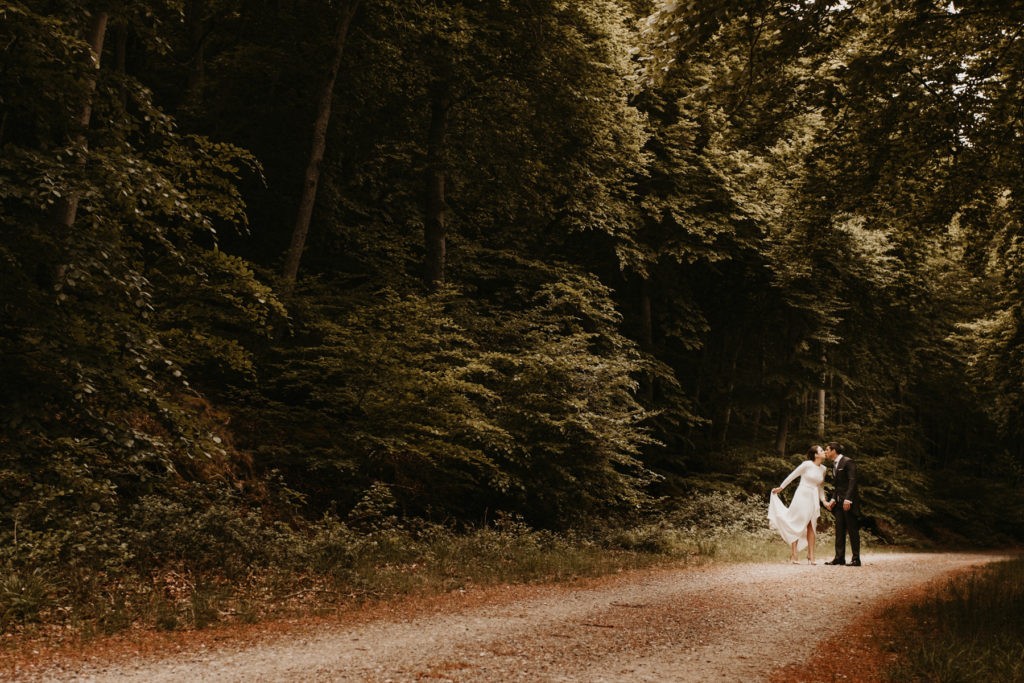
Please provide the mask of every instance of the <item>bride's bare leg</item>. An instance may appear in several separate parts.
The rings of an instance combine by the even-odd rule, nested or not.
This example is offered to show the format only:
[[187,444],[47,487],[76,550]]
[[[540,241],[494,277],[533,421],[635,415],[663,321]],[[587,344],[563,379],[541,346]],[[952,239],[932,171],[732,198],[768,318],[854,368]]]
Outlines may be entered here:
[[790,561],[793,563],[798,563],[797,552],[797,546],[799,542],[795,541],[791,543],[791,554]]
[[808,524],[807,530],[808,552],[808,559],[809,563],[814,564],[814,552],[816,535],[813,524]]

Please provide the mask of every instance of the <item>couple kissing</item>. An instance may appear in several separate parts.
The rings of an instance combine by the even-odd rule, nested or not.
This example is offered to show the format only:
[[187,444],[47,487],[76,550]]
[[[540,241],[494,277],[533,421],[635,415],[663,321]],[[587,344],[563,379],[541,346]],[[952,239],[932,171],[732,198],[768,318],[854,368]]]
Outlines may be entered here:
[[[791,547],[790,562],[799,563],[798,553],[806,548],[808,563],[814,564],[816,525],[822,505],[833,513],[835,522],[835,553],[833,559],[824,563],[828,565],[861,566],[860,553],[860,501],[858,488],[856,462],[841,453],[841,446],[835,442],[830,442],[823,447],[815,445],[808,450],[805,461],[794,469],[779,486],[771,490],[768,511],[769,527],[778,532]],[[824,484],[827,469],[823,462],[828,459],[832,466],[834,499],[827,499]],[[783,503],[778,494],[799,477],[799,484],[788,507]],[[852,555],[848,563],[845,558],[847,536],[849,538]]]

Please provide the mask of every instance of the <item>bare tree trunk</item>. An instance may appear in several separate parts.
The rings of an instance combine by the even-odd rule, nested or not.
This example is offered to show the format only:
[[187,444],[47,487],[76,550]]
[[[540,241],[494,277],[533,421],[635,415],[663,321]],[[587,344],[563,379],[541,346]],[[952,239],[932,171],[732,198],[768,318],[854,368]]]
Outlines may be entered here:
[[[644,276],[642,281],[640,306],[641,320],[641,335],[640,339],[641,349],[648,353],[653,353],[653,318],[649,276]],[[649,407],[654,402],[655,382],[654,372],[646,372],[643,377],[641,385],[641,394]]]
[[776,442],[776,451],[781,457],[785,457],[787,453],[787,445],[790,417],[790,401],[784,398],[781,402],[777,429]]
[[[767,412],[766,407],[762,401],[758,401],[754,408],[753,421],[753,439],[756,441],[759,437],[765,412]],[[763,386],[765,381],[766,367],[765,349],[764,340],[762,339],[759,344],[759,375],[757,381],[759,386]]]
[[199,106],[202,101],[202,92],[205,80],[205,55],[206,33],[206,20],[204,16],[206,8],[206,0],[190,0],[186,7],[186,23],[191,51],[190,62],[190,68],[187,81],[185,101],[191,106]]
[[[696,377],[692,393],[692,404],[698,408],[698,412],[702,410],[700,405],[703,386],[704,372],[704,367],[708,360],[707,342],[701,346],[700,357],[696,372]],[[686,439],[691,441],[694,437],[694,433],[697,429],[694,425],[692,421],[688,421],[686,432]]]
[[[79,148],[78,164],[84,166],[86,162],[86,154],[88,147],[86,133],[90,124],[93,105],[93,95],[95,91],[109,16],[109,12],[98,12],[94,15],[89,31],[88,40],[90,47],[90,57],[94,71],[87,82],[86,95],[82,108],[73,124],[73,140]],[[69,228],[75,223],[79,201],[79,193],[70,188],[56,208],[56,221],[58,225]]]
[[743,346],[743,339],[740,337],[733,352],[730,364],[729,378],[726,393],[726,404],[723,412],[721,430],[719,437],[719,444],[723,449],[727,443],[728,432],[730,427],[733,413],[733,408],[738,362]]
[[116,72],[123,78],[119,88],[120,101],[123,108],[127,108],[128,98],[128,93],[127,86],[124,80],[127,70],[127,53],[129,33],[128,27],[126,23],[120,22],[115,27],[114,33],[115,43],[114,55]]
[[823,385],[818,391],[818,408],[817,435],[819,440],[824,440],[825,436],[825,430],[826,426],[825,421],[826,411],[825,413],[826,391]]
[[826,406],[826,382],[827,378],[826,371],[827,355],[823,350],[821,358],[822,365],[821,384],[818,393],[818,416],[817,433],[819,440],[824,440],[825,436]]
[[427,152],[426,186],[425,246],[424,281],[429,289],[435,290],[445,282],[447,221],[446,220],[446,138],[449,112],[451,101],[448,82],[438,81],[431,92],[431,120],[429,132]]
[[318,111],[313,129],[312,144],[304,178],[304,182],[290,244],[283,269],[283,286],[286,292],[291,292],[294,287],[308,234],[316,196],[326,144],[328,127],[330,122],[334,89],[350,25],[359,6],[360,0],[350,0],[341,17],[335,41],[335,49],[327,78],[322,89],[318,105]]

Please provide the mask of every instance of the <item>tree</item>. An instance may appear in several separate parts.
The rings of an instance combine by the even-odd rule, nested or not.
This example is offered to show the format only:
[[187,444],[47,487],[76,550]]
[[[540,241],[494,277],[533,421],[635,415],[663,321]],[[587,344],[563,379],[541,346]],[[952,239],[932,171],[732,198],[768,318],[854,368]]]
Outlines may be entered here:
[[659,162],[643,191],[647,219],[635,268],[648,292],[670,291],[685,282],[683,306],[663,296],[662,336],[675,357],[664,356],[686,382],[700,413],[707,417],[712,440],[723,446],[737,414],[753,420],[755,434],[763,414],[775,414],[777,450],[786,452],[791,409],[808,388],[820,389],[822,347],[835,342],[826,332],[842,305],[826,281],[813,276],[836,246],[830,225],[832,206],[818,197],[824,179],[812,159],[830,124],[806,93],[818,65],[826,61],[834,30],[828,2],[796,6],[768,2],[751,5],[676,6],[656,12],[648,21],[651,48],[647,68],[649,86],[640,99],[657,125],[651,147]]
[[[129,559],[118,549],[124,511],[144,493],[172,495],[175,485],[186,479],[236,475],[236,465],[187,375],[187,366],[198,361],[237,363],[248,353],[235,335],[241,330],[259,336],[282,309],[245,264],[217,250],[217,228],[245,228],[242,200],[233,184],[241,165],[255,163],[243,150],[175,130],[173,121],[150,101],[150,92],[135,79],[97,66],[105,18],[75,6],[55,16],[11,4],[5,11],[3,43],[13,48],[3,70],[6,135],[0,166],[0,212],[3,325],[0,329],[2,404],[7,419],[0,442],[4,535],[17,525],[36,558],[20,554],[18,561],[99,560],[116,569]],[[205,317],[181,317],[172,304],[177,297],[209,304]],[[78,113],[70,137],[67,111]],[[64,229],[54,230],[55,210]]]
[[335,84],[340,67],[350,26],[359,6],[359,0],[350,0],[342,7],[334,42],[333,57],[317,104],[317,115],[313,128],[312,143],[291,242],[285,261],[283,272],[284,287],[287,292],[293,288],[304,248],[316,199],[316,192],[319,181],[327,139],[327,130],[330,123]]

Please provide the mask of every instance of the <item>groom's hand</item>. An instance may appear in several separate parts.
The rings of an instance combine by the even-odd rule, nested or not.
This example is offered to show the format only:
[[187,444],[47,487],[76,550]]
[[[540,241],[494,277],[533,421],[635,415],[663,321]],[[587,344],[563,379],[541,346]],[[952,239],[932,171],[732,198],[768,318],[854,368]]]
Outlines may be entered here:
[[843,503],[843,507],[844,511],[848,511],[850,510],[852,506],[852,502],[846,499]]

